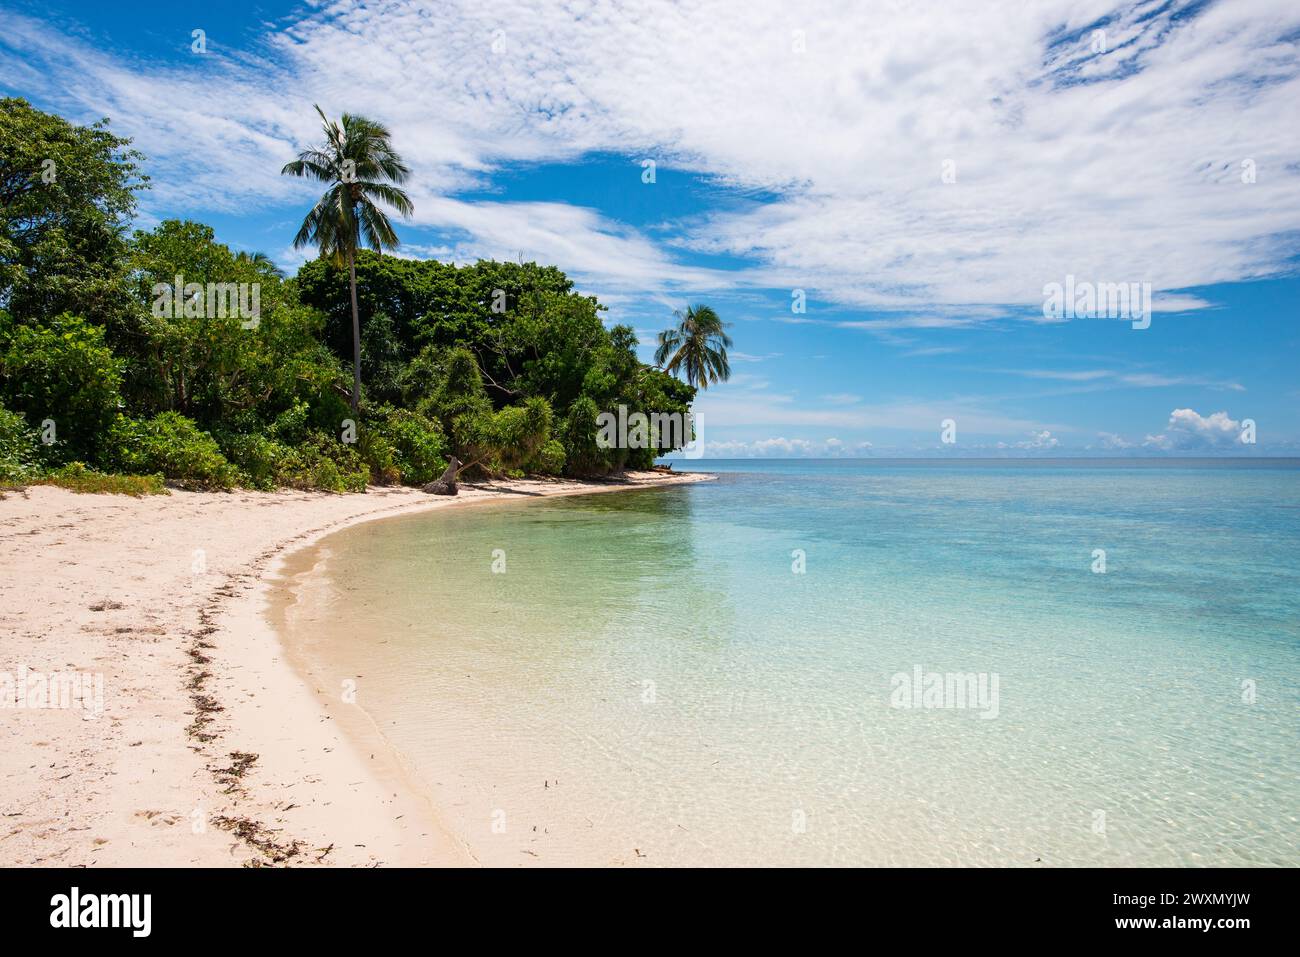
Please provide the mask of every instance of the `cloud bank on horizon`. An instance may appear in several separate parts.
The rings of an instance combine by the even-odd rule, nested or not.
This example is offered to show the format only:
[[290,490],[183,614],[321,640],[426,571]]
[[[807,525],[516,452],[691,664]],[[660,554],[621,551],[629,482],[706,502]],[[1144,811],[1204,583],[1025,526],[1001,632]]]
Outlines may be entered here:
[[[1294,277],[1300,226],[1300,7],[1293,2],[987,3],[730,3],[332,2],[291,9],[252,37],[219,23],[205,24],[209,52],[193,57],[183,36],[156,57],[97,45],[74,19],[4,9],[0,87],[84,120],[105,115],[147,155],[153,183],[142,217],[279,210],[281,219],[308,201],[308,189],[277,172],[317,132],[312,105],[371,114],[392,126],[412,173],[411,253],[463,260],[528,256],[560,265],[584,287],[648,324],[689,300],[719,297],[752,314],[823,345],[836,336],[903,349],[917,363],[967,356],[959,388],[902,380],[876,402],[815,399],[835,389],[770,343],[752,346],[754,366],[785,368],[798,387],[777,392],[751,378],[702,402],[720,450],[740,454],[838,454],[937,447],[940,419],[955,417],[988,448],[1040,453],[1067,446],[1112,451],[1222,450],[1223,405],[1191,410],[1218,391],[1258,391],[1233,370],[1186,366],[1169,352],[1106,359],[1079,367],[1058,355],[1045,369],[1024,349],[1004,364],[972,369],[970,339],[934,339],[935,334],[1053,325],[1043,314],[1044,284],[1079,275],[1095,282],[1150,282],[1157,314],[1175,323],[1222,308],[1215,286]],[[716,197],[658,221],[637,222],[594,204],[513,196],[502,172],[545,163],[579,168],[596,156],[619,156],[635,190],[642,160],[699,177]],[[1139,418],[1068,421],[1049,400],[1105,388],[1155,391]],[[821,313],[788,310],[796,288],[825,305]],[[1007,387],[1006,381],[1061,390],[1041,396]],[[1296,439],[1295,414],[1275,433]],[[772,432],[809,429],[796,439]]]

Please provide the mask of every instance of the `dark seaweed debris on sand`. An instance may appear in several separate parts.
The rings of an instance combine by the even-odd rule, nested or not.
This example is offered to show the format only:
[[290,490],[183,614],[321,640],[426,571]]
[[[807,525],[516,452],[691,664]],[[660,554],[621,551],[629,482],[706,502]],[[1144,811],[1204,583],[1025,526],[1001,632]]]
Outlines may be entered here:
[[258,822],[243,816],[237,817],[219,816],[212,819],[212,823],[217,827],[232,833],[246,844],[260,852],[264,859],[253,858],[245,862],[244,867],[261,867],[273,864],[282,864],[298,857],[306,846],[304,842],[296,840],[281,843],[275,839],[275,831]]

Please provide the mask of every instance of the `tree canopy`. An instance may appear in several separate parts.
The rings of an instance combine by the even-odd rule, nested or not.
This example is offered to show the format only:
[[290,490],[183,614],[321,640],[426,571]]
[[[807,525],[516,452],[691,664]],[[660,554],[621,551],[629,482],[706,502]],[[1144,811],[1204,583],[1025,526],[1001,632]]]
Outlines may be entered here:
[[136,193],[148,184],[137,163],[143,158],[129,147],[129,141],[111,134],[103,122],[87,127],[75,125],[58,116],[37,110],[21,98],[0,99],[0,306],[16,314],[53,316],[70,311],[101,324],[124,304],[123,267],[130,221],[135,211]]

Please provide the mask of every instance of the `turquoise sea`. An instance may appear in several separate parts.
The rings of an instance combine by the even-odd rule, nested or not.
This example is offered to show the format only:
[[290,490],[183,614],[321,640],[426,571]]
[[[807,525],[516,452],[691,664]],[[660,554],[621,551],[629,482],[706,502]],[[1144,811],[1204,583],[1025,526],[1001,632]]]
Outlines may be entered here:
[[355,679],[358,703],[403,756],[475,856],[490,864],[1095,865],[1300,865],[1300,460],[700,461],[676,465],[719,474],[716,483],[462,508],[354,526],[320,543],[310,590],[302,582],[287,637],[323,684]]

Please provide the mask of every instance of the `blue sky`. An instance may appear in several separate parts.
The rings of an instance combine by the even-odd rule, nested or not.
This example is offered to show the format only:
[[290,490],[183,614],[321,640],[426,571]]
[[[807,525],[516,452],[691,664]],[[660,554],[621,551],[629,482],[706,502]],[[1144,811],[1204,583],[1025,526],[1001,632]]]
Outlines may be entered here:
[[[308,185],[278,176],[280,165],[318,137],[312,103],[385,119],[414,172],[415,217],[399,227],[404,255],[445,259],[532,258],[560,266],[641,334],[644,352],[678,307],[708,301],[733,325],[733,378],[699,401],[707,455],[1297,454],[1300,450],[1300,278],[1300,7],[1291,2],[1113,4],[1109,2],[948,4],[756,3],[678,6],[666,3],[246,3],[0,3],[0,90],[82,122],[106,116],[145,153],[154,188],[141,204],[140,225],[177,215],[209,222],[235,248],[265,251],[291,270],[303,259],[288,243],[312,196]],[[1078,283],[1151,283],[1154,311],[1147,329],[1120,318],[1045,319],[1045,287],[1070,276]],[[956,421],[956,445],[940,443],[942,420]],[[1257,444],[1240,442],[1245,419],[1255,422]],[[643,161],[655,161],[655,182],[643,182]],[[792,312],[794,290],[803,290],[806,311]],[[193,30],[204,30],[205,52],[194,52]]]

